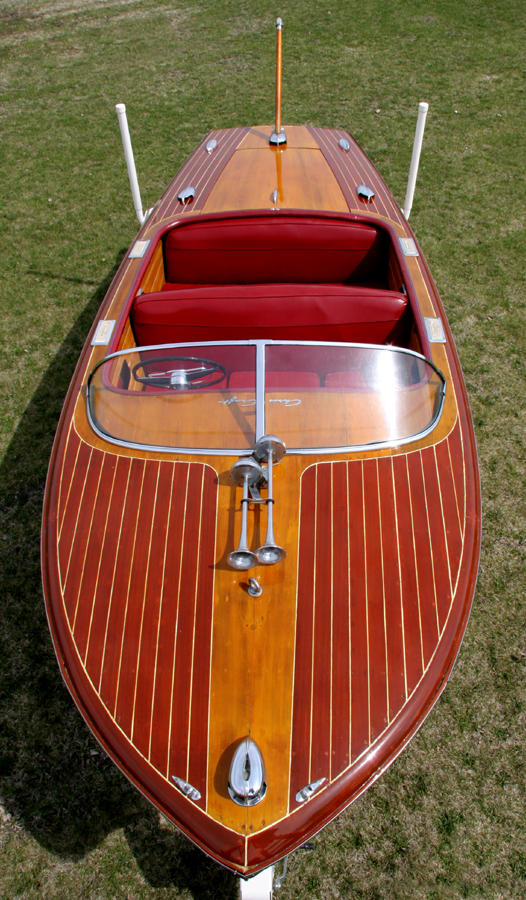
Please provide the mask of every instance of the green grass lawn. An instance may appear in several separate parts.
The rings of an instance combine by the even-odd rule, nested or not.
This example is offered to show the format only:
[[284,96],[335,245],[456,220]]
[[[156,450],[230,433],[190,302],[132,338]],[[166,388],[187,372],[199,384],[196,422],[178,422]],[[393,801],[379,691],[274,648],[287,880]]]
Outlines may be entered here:
[[355,135],[402,204],[419,100],[431,103],[411,221],[441,292],[460,354],[475,419],[483,487],[484,537],[478,589],[464,645],[446,692],[409,748],[375,786],[315,840],[316,852],[294,855],[282,900],[377,900],[463,898],[523,898],[526,894],[526,533],[525,120],[526,57],[524,4],[516,0],[319,0],[288,0],[280,7],[263,0],[201,0],[180,7],[172,0],[3,0],[0,4],[0,340],[0,444],[0,894],[1,898],[234,899],[237,879],[208,860],[155,812],[100,753],[62,683],[47,630],[40,586],[39,541],[41,505],[48,458],[63,399],[87,331],[116,267],[137,229],[113,105],[126,102],[144,206],[150,207],[208,129],[273,121],[275,15],[284,17],[283,122],[347,128]]

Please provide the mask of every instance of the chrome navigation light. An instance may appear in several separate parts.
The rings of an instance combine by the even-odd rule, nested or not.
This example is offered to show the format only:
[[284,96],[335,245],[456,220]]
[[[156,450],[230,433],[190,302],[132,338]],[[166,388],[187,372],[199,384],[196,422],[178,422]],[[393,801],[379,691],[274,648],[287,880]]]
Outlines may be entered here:
[[356,188],[359,198],[363,200],[367,203],[371,203],[375,196],[374,191],[368,186],[362,183]]
[[196,188],[190,185],[181,190],[181,192],[177,195],[177,199],[184,205],[193,199],[196,193]]
[[232,800],[240,806],[253,806],[259,803],[265,796],[267,789],[265,766],[261,752],[256,744],[251,738],[247,737],[243,740],[234,753],[230,769],[228,784],[228,791]]
[[310,799],[325,783],[328,779],[326,777],[322,777],[316,781],[307,785],[302,789],[295,795],[296,802],[303,803]]
[[178,777],[172,774],[172,779],[179,790],[182,793],[192,801],[196,802],[201,798],[201,794],[198,789],[189,783]]

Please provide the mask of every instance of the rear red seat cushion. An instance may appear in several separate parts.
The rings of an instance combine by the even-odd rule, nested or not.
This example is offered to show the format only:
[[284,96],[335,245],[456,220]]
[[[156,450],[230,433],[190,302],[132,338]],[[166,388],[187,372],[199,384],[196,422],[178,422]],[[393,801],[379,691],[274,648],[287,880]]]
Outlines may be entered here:
[[318,340],[375,343],[384,343],[407,307],[407,297],[395,292],[334,285],[288,284],[258,285],[206,287],[144,294],[135,299],[131,316],[136,339],[140,345],[203,340],[245,340],[259,338],[294,340]]
[[190,223],[174,229],[167,234],[164,244],[165,275],[167,283],[200,284],[313,283],[336,282],[342,283],[350,279],[382,278],[382,233],[368,225],[332,220],[290,216],[292,217],[260,217]]

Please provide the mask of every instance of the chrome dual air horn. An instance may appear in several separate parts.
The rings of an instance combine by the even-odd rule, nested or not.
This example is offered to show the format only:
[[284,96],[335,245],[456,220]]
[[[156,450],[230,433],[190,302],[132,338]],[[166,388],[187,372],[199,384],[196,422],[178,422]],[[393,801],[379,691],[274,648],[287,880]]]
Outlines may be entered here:
[[[281,461],[286,451],[285,444],[274,435],[265,435],[257,441],[254,450],[254,457],[242,458],[232,465],[230,474],[235,483],[243,485],[241,534],[237,549],[228,555],[228,564],[239,571],[249,569],[259,564],[272,565],[286,558],[286,551],[275,542],[273,528],[273,466]],[[248,504],[252,502],[267,504],[267,532],[264,544],[254,553],[248,548],[247,529]],[[258,488],[266,479],[268,487],[267,501],[262,500]],[[267,462],[267,471],[263,469],[260,462]]]
[[267,508],[267,532],[264,545],[255,552],[259,563],[266,565],[272,565],[286,558],[286,551],[275,543],[273,528],[273,508],[274,504],[273,491],[273,465],[280,462],[286,452],[285,443],[274,435],[264,435],[255,445],[254,454],[259,461],[267,463],[267,472],[268,494],[266,502]]
[[248,548],[247,533],[247,514],[250,501],[249,494],[249,487],[253,486],[263,480],[263,470],[260,464],[251,457],[239,459],[231,468],[231,476],[236,483],[243,485],[242,508],[242,523],[240,540],[237,549],[229,554],[228,561],[229,565],[236,569],[241,570],[249,569],[257,565],[258,557]]

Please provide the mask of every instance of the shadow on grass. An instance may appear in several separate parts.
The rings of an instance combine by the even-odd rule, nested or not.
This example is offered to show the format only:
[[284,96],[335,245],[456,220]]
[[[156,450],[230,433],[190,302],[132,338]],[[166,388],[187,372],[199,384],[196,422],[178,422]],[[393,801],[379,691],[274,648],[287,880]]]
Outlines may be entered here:
[[115,829],[123,828],[131,849],[148,882],[155,887],[173,886],[190,890],[195,898],[206,898],[216,893],[221,880],[221,895],[227,898],[235,894],[236,878],[211,861],[178,832],[161,827],[159,816],[103,754],[84,724],[60,676],[46,622],[41,586],[39,539],[42,502],[49,456],[62,405],[77,361],[93,319],[125,252],[121,252],[106,279],[99,285],[46,372],[20,422],[0,468],[0,705],[2,713],[0,728],[0,795],[5,809],[46,849],[68,860],[79,860]]

